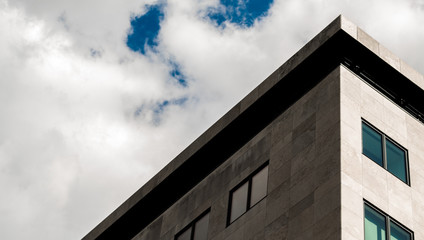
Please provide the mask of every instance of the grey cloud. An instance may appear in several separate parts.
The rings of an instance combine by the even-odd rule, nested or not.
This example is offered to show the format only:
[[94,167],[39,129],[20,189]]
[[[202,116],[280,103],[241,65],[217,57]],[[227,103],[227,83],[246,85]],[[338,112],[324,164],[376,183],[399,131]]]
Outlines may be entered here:
[[[142,55],[130,51],[125,45],[131,17],[143,13],[144,5],[156,1],[106,1],[98,0],[56,1],[52,0],[32,1],[17,0],[10,1],[0,0],[0,110],[0,188],[6,193],[0,200],[0,239],[72,239],[81,238],[200,134],[338,15],[342,13],[423,73],[424,30],[420,25],[424,20],[422,1],[375,0],[371,1],[305,1],[294,0],[276,1],[267,16],[247,30],[230,24],[224,29],[219,29],[199,14],[219,2],[193,0],[181,1],[169,0],[159,36],[158,52]],[[139,106],[150,106],[168,99],[179,99],[183,97],[188,99],[182,106],[175,104],[164,110],[159,126],[150,122],[151,115],[135,114]],[[190,84],[184,88],[170,81],[170,59],[181,67],[182,74],[190,79]]]

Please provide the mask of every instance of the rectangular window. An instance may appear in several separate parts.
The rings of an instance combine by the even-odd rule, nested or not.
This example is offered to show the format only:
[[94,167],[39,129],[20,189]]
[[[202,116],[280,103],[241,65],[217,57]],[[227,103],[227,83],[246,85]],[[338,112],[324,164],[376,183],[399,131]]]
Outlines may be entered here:
[[377,132],[369,126],[363,122],[362,126],[363,148],[363,154],[365,155],[378,164],[383,167],[383,160],[382,141],[382,134],[381,134]]
[[363,147],[362,150],[363,154],[387,170],[395,176],[404,182],[409,184],[408,164],[407,150],[389,138],[383,133],[363,120],[362,125],[362,143]]
[[232,222],[239,217],[245,212],[247,211],[248,189],[249,183],[247,182],[232,192],[231,199],[231,215],[230,222]]
[[413,233],[408,229],[397,222],[389,216],[366,202],[364,204],[364,226],[365,240],[387,240],[413,240]]
[[387,166],[387,170],[396,176],[400,179],[405,182],[407,182],[407,175],[406,168],[407,170],[406,163],[407,163],[406,158],[406,151],[390,141],[391,140],[386,140],[386,152]]
[[244,180],[232,190],[230,191],[229,208],[229,215],[227,221],[227,225],[228,225],[237,219],[251,208],[256,204],[266,197],[267,193],[268,171],[268,163],[267,163],[261,167]]
[[386,239],[386,221],[385,217],[381,214],[377,212],[367,205],[365,205],[365,222],[364,226],[365,234],[365,240],[375,240],[379,239],[384,240]]
[[209,221],[209,211],[211,210],[208,210],[205,212],[197,218],[187,226],[175,236],[175,240],[207,240],[208,229]]

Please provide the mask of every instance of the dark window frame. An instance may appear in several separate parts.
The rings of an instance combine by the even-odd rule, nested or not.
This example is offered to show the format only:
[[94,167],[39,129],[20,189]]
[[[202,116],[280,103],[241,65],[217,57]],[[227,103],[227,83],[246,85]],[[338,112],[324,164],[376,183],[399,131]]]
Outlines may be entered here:
[[[408,150],[388,136],[377,128],[364,119],[362,117],[361,122],[361,132],[362,150],[362,154],[368,158],[371,158],[365,154],[364,153],[364,149],[363,134],[362,125],[364,124],[381,135],[381,144],[382,156],[383,166],[380,167],[382,167],[388,172],[409,186],[411,186],[410,179],[409,158]],[[386,143],[387,141],[391,142],[394,145],[400,149],[405,153],[405,166],[406,182],[405,182],[393,173],[388,170],[387,165],[387,154]],[[373,162],[375,162],[374,159]]]
[[[247,177],[230,190],[229,194],[229,198],[227,216],[227,226],[228,226],[240,218],[247,212],[252,208],[258,204],[264,199],[268,196],[268,191],[266,191],[266,193],[264,197],[257,201],[254,205],[250,206],[251,201],[252,185],[252,180],[254,176],[264,169],[269,166],[269,161],[267,161],[254,171]],[[232,221],[231,222],[232,201],[233,197],[233,193],[245,184],[246,183],[248,183],[248,191],[247,195],[246,208],[244,212],[239,216]],[[268,167],[267,183],[267,188],[268,186],[269,174],[269,168]]]
[[179,237],[189,229],[191,228],[190,239],[191,240],[195,239],[194,238],[195,228],[196,223],[200,220],[205,216],[210,213],[211,208],[209,208],[203,212],[197,217],[183,228],[174,236],[174,240],[177,240],[178,238]]
[[393,223],[399,227],[403,230],[410,234],[411,238],[411,240],[414,240],[414,232],[398,221],[387,214],[383,211],[372,204],[368,201],[364,199],[364,206],[363,210],[364,216],[364,222],[363,220],[364,226],[364,238],[365,236],[365,213],[366,209],[365,206],[367,206],[381,215],[385,218],[385,224],[386,240],[391,239],[390,236],[390,223]]

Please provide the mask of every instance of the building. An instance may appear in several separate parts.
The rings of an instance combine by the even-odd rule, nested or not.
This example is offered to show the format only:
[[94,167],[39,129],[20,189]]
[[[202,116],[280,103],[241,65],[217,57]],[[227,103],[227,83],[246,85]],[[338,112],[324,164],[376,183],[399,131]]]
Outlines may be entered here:
[[340,16],[235,106],[87,235],[83,239],[191,240],[274,239],[388,239],[424,239],[424,77],[405,63],[351,22]]

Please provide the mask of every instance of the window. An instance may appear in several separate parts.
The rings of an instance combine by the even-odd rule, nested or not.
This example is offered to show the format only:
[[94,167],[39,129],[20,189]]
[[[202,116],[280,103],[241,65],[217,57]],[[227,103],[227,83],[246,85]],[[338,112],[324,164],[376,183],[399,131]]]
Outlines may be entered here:
[[179,233],[176,235],[175,240],[206,240],[207,238],[208,229],[209,221],[209,211],[211,210],[208,210],[200,216],[187,226]]
[[229,213],[227,221],[227,226],[234,221],[259,202],[267,195],[268,169],[268,163],[267,163],[254,172],[251,175],[232,190],[230,191],[229,206]]
[[369,124],[364,121],[362,123],[362,134],[363,154],[387,170],[395,176],[404,182],[409,184],[409,182],[407,150],[389,138],[384,134]]
[[365,202],[364,207],[364,224],[365,240],[409,240],[413,240],[413,233],[409,230],[384,213],[369,204],[370,203]]

